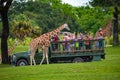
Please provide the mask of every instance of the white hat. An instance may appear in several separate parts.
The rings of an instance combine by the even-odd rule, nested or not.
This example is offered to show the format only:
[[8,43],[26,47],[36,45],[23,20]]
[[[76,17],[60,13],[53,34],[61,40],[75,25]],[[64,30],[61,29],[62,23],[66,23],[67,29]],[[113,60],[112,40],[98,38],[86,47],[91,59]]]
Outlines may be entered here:
[[102,30],[102,28],[98,29],[101,30]]

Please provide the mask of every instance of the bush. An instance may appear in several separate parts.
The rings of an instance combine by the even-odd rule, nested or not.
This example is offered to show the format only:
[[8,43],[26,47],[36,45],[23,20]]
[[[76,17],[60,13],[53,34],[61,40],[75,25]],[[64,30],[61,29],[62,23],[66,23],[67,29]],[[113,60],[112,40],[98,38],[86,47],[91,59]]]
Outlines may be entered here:
[[112,45],[113,43],[113,37],[112,35],[109,39],[109,44]]
[[14,42],[19,41],[17,39],[9,38],[8,41],[8,46],[12,46]]
[[[113,45],[113,36],[109,37],[111,38],[105,37],[105,44],[108,45]],[[119,42],[120,40],[120,34],[119,36]],[[119,44],[120,46],[120,41]]]
[[31,38],[27,37],[25,37],[24,42],[23,40],[22,45],[24,45],[28,46],[30,44]]
[[106,37],[105,38],[105,45],[112,45],[113,43],[113,36],[109,37],[110,38]]

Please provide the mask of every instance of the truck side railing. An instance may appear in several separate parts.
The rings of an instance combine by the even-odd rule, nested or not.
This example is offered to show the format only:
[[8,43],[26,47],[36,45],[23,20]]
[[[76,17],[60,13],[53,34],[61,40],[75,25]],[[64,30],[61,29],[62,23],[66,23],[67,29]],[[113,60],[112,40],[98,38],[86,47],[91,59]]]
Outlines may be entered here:
[[79,40],[75,40],[63,41],[51,42],[50,49],[51,49],[51,53],[59,53],[57,54],[64,53],[77,53],[92,52],[104,52],[104,39],[95,39],[87,40],[83,40],[77,39]]

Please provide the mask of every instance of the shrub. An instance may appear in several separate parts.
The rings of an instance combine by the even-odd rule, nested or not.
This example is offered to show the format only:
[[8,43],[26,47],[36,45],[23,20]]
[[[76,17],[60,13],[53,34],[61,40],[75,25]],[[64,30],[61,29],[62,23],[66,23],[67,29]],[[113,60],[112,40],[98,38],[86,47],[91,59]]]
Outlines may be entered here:
[[[111,38],[105,38],[106,43],[108,40],[108,45],[113,45],[113,36],[109,37]],[[119,36],[119,42],[120,40],[120,34]],[[120,46],[120,41],[119,44]]]
[[113,43],[113,37],[112,35],[109,39],[109,44],[112,45]]

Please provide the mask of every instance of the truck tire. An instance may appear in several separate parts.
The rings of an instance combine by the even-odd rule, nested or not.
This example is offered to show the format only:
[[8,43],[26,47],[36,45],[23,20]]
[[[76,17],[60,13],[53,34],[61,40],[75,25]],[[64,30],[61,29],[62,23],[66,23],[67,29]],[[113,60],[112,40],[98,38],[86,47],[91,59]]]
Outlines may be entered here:
[[28,64],[27,60],[23,59],[21,59],[17,61],[16,65],[19,66],[24,66],[28,65]]
[[81,58],[79,57],[75,57],[77,58],[74,58],[72,62],[74,63],[78,63],[83,62],[85,61]]

